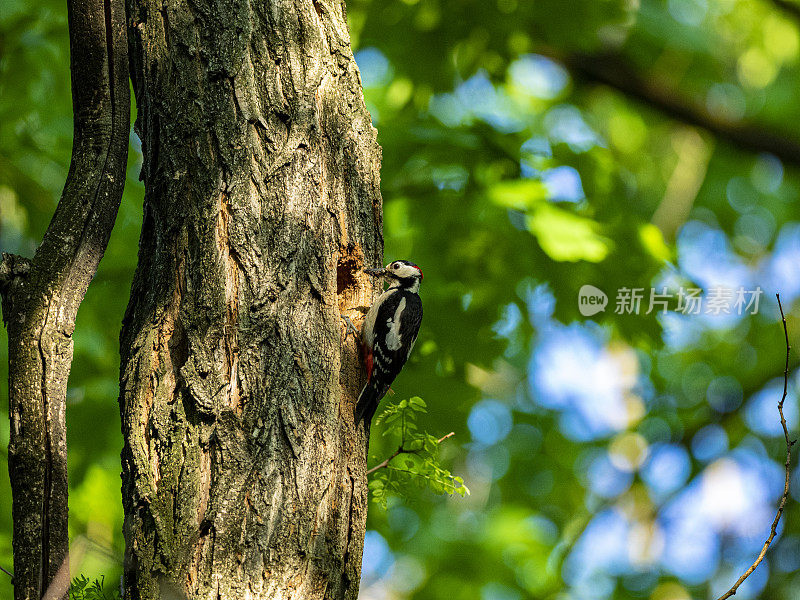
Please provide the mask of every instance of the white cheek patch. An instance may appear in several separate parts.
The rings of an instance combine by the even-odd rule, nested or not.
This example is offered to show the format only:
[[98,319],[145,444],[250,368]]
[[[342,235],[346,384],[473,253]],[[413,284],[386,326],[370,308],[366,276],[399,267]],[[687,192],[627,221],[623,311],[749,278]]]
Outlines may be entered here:
[[389,329],[386,340],[386,345],[389,350],[394,351],[400,349],[402,342],[400,330],[402,313],[406,305],[406,299],[402,298],[393,317],[386,322]]
[[407,265],[401,265],[395,272],[399,277],[406,278],[413,277],[417,275],[418,271],[414,268]]

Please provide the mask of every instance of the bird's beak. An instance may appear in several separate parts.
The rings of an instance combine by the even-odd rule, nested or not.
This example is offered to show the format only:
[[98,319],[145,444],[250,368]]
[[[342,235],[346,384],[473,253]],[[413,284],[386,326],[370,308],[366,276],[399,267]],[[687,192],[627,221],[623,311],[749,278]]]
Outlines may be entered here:
[[375,276],[381,276],[386,274],[386,269],[384,268],[367,268],[362,270],[364,271],[362,272]]

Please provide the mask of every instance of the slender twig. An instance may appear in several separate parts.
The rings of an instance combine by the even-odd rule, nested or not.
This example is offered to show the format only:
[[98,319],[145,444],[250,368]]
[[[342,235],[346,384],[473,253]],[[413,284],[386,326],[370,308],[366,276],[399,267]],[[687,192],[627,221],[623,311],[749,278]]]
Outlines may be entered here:
[[785,439],[787,452],[785,464],[785,480],[784,489],[776,515],[772,524],[769,536],[765,542],[759,555],[753,563],[727,592],[717,599],[724,600],[736,594],[738,588],[754,571],[762,561],[775,536],[779,522],[785,507],[789,492],[790,478],[791,449],[795,442],[790,440],[786,422],[783,411],[784,402],[787,396],[789,367],[789,356],[791,347],[789,341],[786,320],[778,293],[776,296],[782,319],[786,348],[786,359],[784,373],[784,389],[778,408]]
[[388,466],[391,461],[397,456],[403,453],[407,452],[401,445],[395,452],[383,461],[377,465],[367,470],[366,474],[369,475],[374,472],[380,469]]
[[0,565],[0,570],[11,578],[13,583],[13,578],[14,576],[12,572],[10,572],[1,566]]
[[[382,468],[388,467],[390,462],[400,454],[414,453],[417,451],[405,449],[402,443],[395,452],[379,464],[367,470],[366,474],[369,475]],[[451,432],[437,440],[438,445],[447,439],[455,435],[455,432]]]
[[455,435],[455,433],[453,432],[451,432],[442,437],[437,440],[437,444],[439,444],[449,438]]

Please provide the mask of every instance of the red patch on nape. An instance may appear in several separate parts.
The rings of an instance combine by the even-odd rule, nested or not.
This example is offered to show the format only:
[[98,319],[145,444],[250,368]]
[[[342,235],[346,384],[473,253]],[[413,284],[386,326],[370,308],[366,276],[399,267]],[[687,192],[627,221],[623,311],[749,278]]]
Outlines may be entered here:
[[416,265],[415,266],[418,270],[420,273],[420,278],[421,280],[424,279],[424,276],[422,271],[420,267]]
[[365,359],[367,370],[368,378],[368,382],[371,378],[371,376],[373,369],[373,355],[371,351],[367,350],[366,353]]

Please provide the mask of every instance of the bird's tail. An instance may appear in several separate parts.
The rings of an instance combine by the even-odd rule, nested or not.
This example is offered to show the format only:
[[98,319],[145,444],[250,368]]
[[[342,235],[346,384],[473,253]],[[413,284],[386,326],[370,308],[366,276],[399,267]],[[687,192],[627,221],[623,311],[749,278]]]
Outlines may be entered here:
[[355,411],[355,423],[357,427],[362,418],[368,424],[370,424],[380,401],[387,391],[389,386],[385,386],[378,387],[374,379],[367,383],[359,396]]

